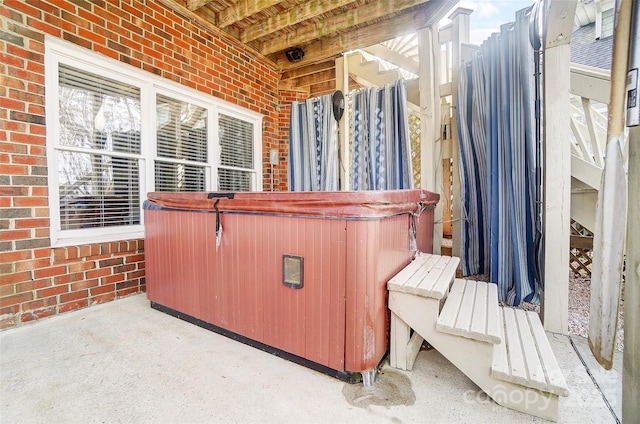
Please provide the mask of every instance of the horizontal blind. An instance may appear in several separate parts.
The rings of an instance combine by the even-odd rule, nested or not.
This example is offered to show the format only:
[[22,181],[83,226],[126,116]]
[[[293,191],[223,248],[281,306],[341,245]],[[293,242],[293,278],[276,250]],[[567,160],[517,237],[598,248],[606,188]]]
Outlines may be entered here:
[[58,157],[61,230],[140,224],[139,208],[140,204],[138,159],[120,158],[104,155],[82,153],[66,151],[58,151]]
[[201,166],[161,162],[157,161],[155,164],[155,178],[156,182],[155,191],[206,191],[205,180],[205,167]]
[[61,130],[59,144],[63,146],[133,154],[140,154],[141,106],[139,88],[61,64],[59,64],[59,101]]
[[252,169],[254,168],[253,151],[253,124],[239,119],[222,114],[219,114],[219,129],[221,153],[221,165],[224,166]]
[[[61,230],[140,224],[139,158],[122,157],[122,154],[137,155],[141,154],[141,108],[139,88],[65,65],[60,64],[58,69],[59,87],[59,138],[57,148],[58,183]],[[94,153],[88,153],[79,149],[90,150]]]
[[224,191],[251,191],[251,173],[246,171],[231,169],[221,168],[218,170],[219,182],[219,190]]
[[207,110],[202,107],[161,95],[157,95],[156,100],[157,132],[157,153],[159,157],[200,162],[203,163],[207,162]]

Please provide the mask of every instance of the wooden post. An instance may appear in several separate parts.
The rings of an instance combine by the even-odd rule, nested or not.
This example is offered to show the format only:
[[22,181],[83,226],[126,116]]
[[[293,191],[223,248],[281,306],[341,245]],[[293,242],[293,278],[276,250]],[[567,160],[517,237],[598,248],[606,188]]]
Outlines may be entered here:
[[419,72],[421,156],[421,188],[441,194],[441,199],[434,212],[434,228],[433,253],[440,254],[442,242],[442,214],[443,194],[440,188],[442,184],[440,159],[441,155],[440,128],[440,108],[439,101],[440,95],[439,86],[440,82],[438,61],[439,57],[438,25],[418,30]]
[[565,334],[568,330],[568,301],[571,179],[570,118],[569,112],[570,92],[570,41],[577,2],[573,0],[550,0],[547,12],[544,46],[544,114],[543,119],[544,171],[544,272],[543,276],[544,286],[541,304],[541,318],[546,331]]
[[461,63],[461,43],[469,43],[469,17],[472,12],[472,9],[458,8],[449,17],[452,22],[451,32],[452,48],[452,77],[451,86],[452,97],[451,106],[454,110],[451,121],[451,150],[453,162],[453,217],[452,256],[460,257],[461,253],[460,242],[461,230],[461,185],[459,173],[459,152],[457,126],[457,116],[456,112],[457,104],[457,92],[459,71]]
[[348,62],[343,54],[335,60],[336,76],[336,90],[341,90],[345,97],[345,109],[339,123],[340,132],[338,141],[338,145],[340,149],[340,156],[341,160],[338,164],[338,169],[339,181],[341,181],[341,186],[338,190],[346,191],[350,189],[349,174],[349,146],[348,109],[346,106],[346,100],[349,90],[349,83]]
[[[638,103],[629,102],[627,107],[627,125],[637,125],[630,128],[628,144],[628,175],[627,232],[626,237],[627,243],[625,277],[625,330],[623,360],[623,381],[622,418],[624,422],[631,422],[640,417],[640,364],[640,236],[640,189],[640,125],[640,112],[638,108]],[[628,97],[639,91],[640,87],[640,82],[637,77],[640,71],[640,7],[637,2],[633,6],[632,22],[633,22],[629,63]]]
[[637,187],[640,187],[640,125],[630,129],[629,148],[627,221],[627,246],[625,284],[625,327],[623,361],[623,384],[622,417],[624,422],[630,422],[640,417],[640,405],[638,401],[640,397],[640,236],[640,191]]

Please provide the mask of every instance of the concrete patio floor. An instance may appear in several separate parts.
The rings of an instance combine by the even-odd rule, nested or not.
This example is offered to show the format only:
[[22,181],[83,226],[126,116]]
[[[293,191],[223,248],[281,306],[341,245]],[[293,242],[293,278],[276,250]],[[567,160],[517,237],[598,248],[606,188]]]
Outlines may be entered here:
[[[151,309],[145,296],[141,294],[0,332],[0,423],[142,423],[493,423],[539,423],[543,420],[498,406],[434,349],[421,351],[412,372],[398,371],[384,365],[375,385],[370,388],[345,383]],[[551,342],[572,394],[560,401],[560,423],[615,423],[620,410],[621,390],[620,362],[609,373],[591,364],[584,339],[571,338],[550,334]]]

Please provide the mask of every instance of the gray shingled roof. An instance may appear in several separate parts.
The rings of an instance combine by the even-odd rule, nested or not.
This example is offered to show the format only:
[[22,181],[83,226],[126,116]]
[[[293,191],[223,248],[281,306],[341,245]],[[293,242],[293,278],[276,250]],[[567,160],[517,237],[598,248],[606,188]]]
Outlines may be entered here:
[[592,23],[578,28],[572,33],[571,50],[571,62],[608,70],[611,68],[612,51],[612,45],[613,37],[611,36],[601,39],[595,39],[595,23]]

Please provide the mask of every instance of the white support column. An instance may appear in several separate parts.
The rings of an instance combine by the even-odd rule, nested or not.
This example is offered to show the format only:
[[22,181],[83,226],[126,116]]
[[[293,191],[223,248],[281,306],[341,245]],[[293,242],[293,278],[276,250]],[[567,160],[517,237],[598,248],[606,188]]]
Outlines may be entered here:
[[458,8],[449,17],[452,21],[451,33],[452,47],[452,78],[451,85],[452,97],[451,106],[453,110],[451,122],[451,150],[453,162],[453,215],[452,256],[461,257],[460,239],[461,231],[461,186],[459,170],[459,154],[457,124],[457,91],[459,71],[461,63],[461,43],[469,43],[469,15],[473,12],[470,9]]
[[348,180],[349,174],[349,149],[348,142],[349,138],[348,127],[348,118],[347,97],[349,90],[349,83],[348,62],[344,55],[339,57],[335,60],[336,76],[336,90],[340,90],[344,94],[345,100],[345,109],[342,117],[339,122],[340,130],[338,144],[340,147],[340,153],[341,163],[338,163],[338,173],[340,178],[341,184],[340,190],[345,191],[349,190],[350,185]]
[[629,148],[627,223],[627,243],[625,293],[625,329],[623,361],[623,380],[622,417],[624,422],[636,420],[640,415],[640,406],[638,400],[640,396],[640,236],[640,190],[637,189],[640,185],[640,126],[630,128]]
[[570,117],[569,112],[570,90],[570,41],[577,0],[549,0],[547,10],[544,62],[544,114],[543,118],[544,156],[544,223],[544,290],[541,303],[541,318],[546,331],[565,334],[568,330],[568,300],[571,180]]
[[439,193],[441,198],[434,212],[434,219],[435,223],[433,245],[433,253],[440,254],[442,242],[442,210],[443,200],[441,155],[440,124],[440,98],[439,58],[438,25],[436,24],[432,27],[418,30],[419,72],[420,112],[421,158],[421,188],[433,192]]

